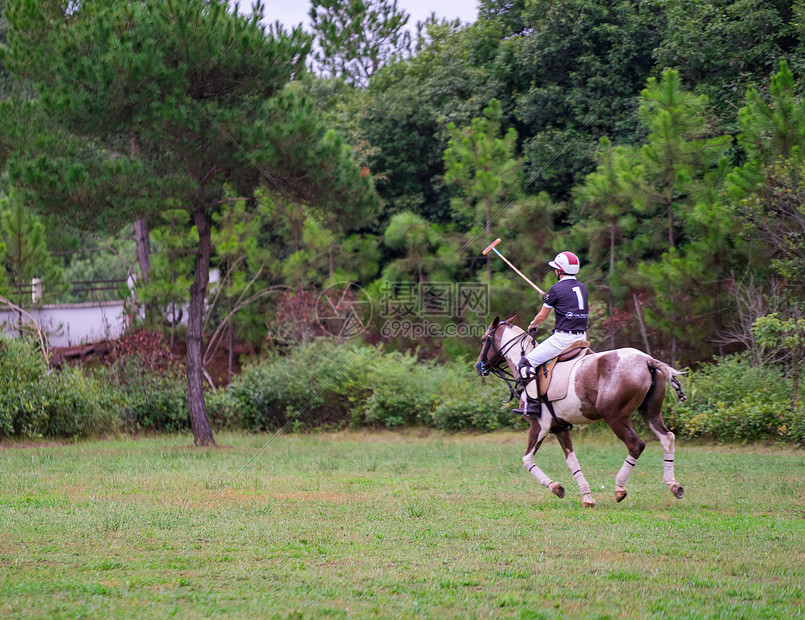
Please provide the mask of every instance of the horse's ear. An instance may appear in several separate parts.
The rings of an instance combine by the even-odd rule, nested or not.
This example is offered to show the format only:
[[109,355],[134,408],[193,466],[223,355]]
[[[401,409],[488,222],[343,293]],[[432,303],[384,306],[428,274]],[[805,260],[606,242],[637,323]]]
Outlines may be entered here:
[[500,317],[496,315],[493,320],[489,327],[492,329],[494,329],[499,325],[500,321]]
[[504,322],[509,323],[513,322],[513,321],[517,316],[517,312],[515,311],[511,311],[507,316]]

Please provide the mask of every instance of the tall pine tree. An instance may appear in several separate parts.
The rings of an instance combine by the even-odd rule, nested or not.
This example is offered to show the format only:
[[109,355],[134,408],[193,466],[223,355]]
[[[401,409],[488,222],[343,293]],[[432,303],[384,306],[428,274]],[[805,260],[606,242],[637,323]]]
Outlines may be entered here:
[[66,4],[58,0],[33,3],[22,0],[10,0],[8,7],[10,53],[4,57],[10,70],[38,92],[40,98],[26,109],[15,110],[41,122],[43,129],[21,151],[11,169],[17,181],[37,190],[43,205],[87,226],[131,223],[138,217],[176,204],[186,210],[198,234],[193,281],[190,287],[187,344],[188,401],[195,445],[215,444],[203,397],[202,324],[212,251],[210,214],[225,196],[225,182],[240,196],[250,196],[258,186],[320,203],[321,212],[342,222],[358,217],[374,202],[368,180],[361,177],[345,144],[321,126],[314,106],[298,92],[285,87],[303,70],[311,41],[301,30],[287,31],[262,25],[262,4],[249,15],[241,15],[222,0],[147,1],[133,4],[102,0]]

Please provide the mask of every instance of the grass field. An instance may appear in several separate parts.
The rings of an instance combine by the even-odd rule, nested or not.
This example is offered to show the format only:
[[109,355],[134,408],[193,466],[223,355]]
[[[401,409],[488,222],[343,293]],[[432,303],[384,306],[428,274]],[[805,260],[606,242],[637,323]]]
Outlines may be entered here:
[[218,435],[221,449],[192,449],[189,437],[163,437],[0,449],[0,616],[109,617],[354,617],[669,617],[787,618],[805,615],[805,451],[779,447],[718,447],[677,443],[677,477],[687,490],[685,500],[675,500],[661,481],[662,453],[657,442],[649,444],[629,482],[629,497],[619,505],[613,499],[613,478],[626,453],[622,445],[607,434],[576,436],[576,450],[599,506],[586,510],[554,440],[540,450],[537,462],[569,491],[561,501],[532,480],[520,465],[526,437],[521,433],[420,436],[413,434],[365,434],[266,436]]

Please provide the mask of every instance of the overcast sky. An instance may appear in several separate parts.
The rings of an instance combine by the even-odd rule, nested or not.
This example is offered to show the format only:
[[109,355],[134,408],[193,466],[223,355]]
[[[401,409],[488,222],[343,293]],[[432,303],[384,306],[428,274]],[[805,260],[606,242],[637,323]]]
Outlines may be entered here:
[[[434,11],[439,19],[446,18],[451,20],[457,18],[466,23],[473,22],[477,20],[477,0],[442,0],[438,2],[431,0],[397,0],[398,7],[410,15],[409,24],[413,29],[416,23],[427,18]],[[265,0],[265,21],[269,23],[279,21],[288,28],[302,23],[309,31],[309,22],[308,13],[310,9],[310,0]],[[241,1],[240,6],[247,9],[252,4],[248,1]]]

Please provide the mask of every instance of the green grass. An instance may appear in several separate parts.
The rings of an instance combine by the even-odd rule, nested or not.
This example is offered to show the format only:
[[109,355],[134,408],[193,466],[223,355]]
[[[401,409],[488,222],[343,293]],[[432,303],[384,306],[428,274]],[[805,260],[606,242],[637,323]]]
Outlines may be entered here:
[[569,490],[564,501],[553,496],[526,473],[520,464],[526,437],[521,433],[419,436],[409,433],[268,436],[218,435],[222,449],[192,449],[188,437],[163,437],[0,449],[0,616],[103,617],[190,617],[541,617],[788,618],[805,614],[805,454],[800,450],[765,446],[719,447],[678,443],[677,477],[687,490],[685,500],[675,500],[661,481],[662,453],[657,443],[649,444],[629,482],[629,497],[619,505],[613,499],[614,476],[626,453],[622,445],[607,434],[576,436],[576,450],[599,506],[584,510],[578,490],[553,439],[537,455],[539,465]]

